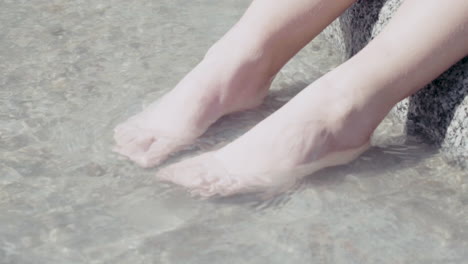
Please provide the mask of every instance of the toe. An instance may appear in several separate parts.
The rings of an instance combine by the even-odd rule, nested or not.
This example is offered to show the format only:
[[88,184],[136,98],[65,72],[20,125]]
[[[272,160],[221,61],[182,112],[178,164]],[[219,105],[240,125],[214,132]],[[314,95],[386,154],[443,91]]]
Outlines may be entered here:
[[207,153],[200,156],[177,163],[167,167],[158,172],[156,176],[161,180],[171,182],[186,188],[190,191],[191,194],[205,197],[209,197],[215,195],[219,195],[224,196],[234,194],[239,190],[237,182],[228,175],[224,170],[220,168],[216,161],[212,158],[210,153]]
[[114,133],[117,134],[121,133],[124,130],[129,127],[126,122],[124,123],[118,124],[114,129]]
[[191,159],[185,160],[171,165],[159,171],[156,175],[156,177],[163,181],[165,181],[173,183],[189,189],[198,188],[204,184],[204,175],[208,172],[203,163],[200,163],[198,158],[193,158]]
[[140,134],[140,133],[145,130],[141,127],[142,121],[138,118],[134,116],[130,118],[124,122],[118,125],[114,128],[114,138],[117,143],[122,145],[133,139],[136,135]]
[[146,151],[137,157],[135,157],[134,161],[141,166],[145,168],[155,166],[159,164],[166,159],[172,154],[182,149],[191,142],[187,140],[180,140],[161,136],[154,139],[151,144]]
[[138,135],[139,131],[140,130],[136,127],[122,126],[124,127],[116,128],[114,131],[114,139],[117,145],[122,145],[120,146],[126,145],[133,140]]
[[138,123],[136,119],[135,121],[135,117],[132,117],[117,125],[114,129],[114,131],[116,134],[124,132],[126,130],[131,129],[137,127],[138,127]]
[[155,138],[151,135],[152,134],[139,132],[139,134],[128,135],[128,138],[126,138],[126,141],[121,141],[117,143],[117,146],[113,149],[117,152],[132,159],[134,157],[144,154],[148,149],[151,145]]

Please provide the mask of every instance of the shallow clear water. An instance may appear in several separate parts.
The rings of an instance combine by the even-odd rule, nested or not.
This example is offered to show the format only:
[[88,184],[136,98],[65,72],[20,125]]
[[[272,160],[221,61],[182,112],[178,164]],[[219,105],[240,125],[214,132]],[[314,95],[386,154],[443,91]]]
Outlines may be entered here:
[[[210,1],[156,0],[38,1],[2,0],[0,4],[0,208],[0,263],[298,263],[466,263],[468,256],[468,172],[448,165],[435,149],[405,138],[400,125],[386,119],[374,135],[374,147],[351,164],[325,170],[305,179],[295,190],[266,201],[248,196],[206,200],[193,199],[176,187],[155,182],[152,178],[156,170],[143,170],[111,153],[113,127],[174,86],[202,57],[206,49],[239,18],[249,1],[229,0]],[[340,59],[327,43],[318,38],[297,56],[278,76],[266,103],[256,110],[232,115],[220,121],[190,150],[178,155],[175,159],[221,145],[234,138],[279,107],[306,85],[337,65]]]

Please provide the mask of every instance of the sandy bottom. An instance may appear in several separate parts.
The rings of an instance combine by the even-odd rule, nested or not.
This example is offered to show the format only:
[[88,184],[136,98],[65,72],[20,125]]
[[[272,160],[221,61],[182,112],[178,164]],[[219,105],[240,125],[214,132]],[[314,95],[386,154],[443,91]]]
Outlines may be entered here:
[[[239,18],[249,1],[229,0],[210,1],[206,0],[143,0],[136,3],[124,0],[38,1],[7,1],[0,2],[0,67],[2,74],[0,83],[0,263],[256,263],[465,263],[468,255],[468,173],[447,164],[437,150],[405,137],[401,125],[385,120],[374,135],[372,147],[351,164],[328,169],[306,178],[295,189],[266,201],[248,195],[219,199],[195,200],[179,188],[154,181],[155,169],[143,170],[111,153],[113,127],[166,92],[197,63],[209,46]],[[235,138],[283,104],[308,84],[337,65],[341,60],[325,41],[318,37],[279,73],[265,104],[255,110],[233,115],[221,120],[191,149],[174,157],[170,162],[215,148]]]

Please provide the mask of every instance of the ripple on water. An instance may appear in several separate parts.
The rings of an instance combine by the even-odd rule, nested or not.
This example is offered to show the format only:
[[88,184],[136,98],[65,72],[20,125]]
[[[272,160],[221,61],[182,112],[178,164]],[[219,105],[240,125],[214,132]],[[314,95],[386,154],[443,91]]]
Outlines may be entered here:
[[[27,1],[2,1],[0,28],[5,36],[0,45],[2,59],[0,65],[5,77],[0,79],[0,247],[0,258],[7,263],[82,263],[97,262],[133,263],[137,262],[162,263],[423,263],[428,261],[460,263],[467,258],[468,238],[468,176],[466,172],[448,165],[437,150],[404,137],[404,127],[388,119],[379,126],[373,137],[374,146],[351,164],[326,169],[305,178],[289,191],[266,199],[256,194],[203,200],[191,197],[181,188],[155,181],[156,169],[141,169],[111,153],[113,127],[158,98],[176,84],[202,57],[206,49],[236,21],[250,1],[208,0],[140,1],[136,4],[123,0],[108,1],[96,0],[83,5],[83,1],[37,1],[33,4]],[[219,147],[234,139],[279,108],[310,83],[337,65],[341,59],[323,39],[317,38],[280,72],[265,103],[256,109],[231,115],[220,120],[200,139],[195,147],[177,155],[169,162]]]

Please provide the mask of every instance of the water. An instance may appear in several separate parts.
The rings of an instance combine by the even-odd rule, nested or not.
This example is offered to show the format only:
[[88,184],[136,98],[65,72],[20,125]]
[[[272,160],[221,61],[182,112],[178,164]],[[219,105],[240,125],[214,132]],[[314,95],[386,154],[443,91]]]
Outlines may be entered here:
[[[0,4],[0,193],[0,263],[303,263],[465,263],[468,258],[468,172],[448,165],[437,150],[404,137],[402,126],[385,119],[374,136],[374,147],[353,163],[325,170],[305,179],[295,190],[266,201],[247,196],[205,200],[193,199],[177,187],[154,182],[155,169],[143,170],[111,153],[113,127],[173,87],[202,57],[206,49],[239,18],[249,1],[228,0],[212,1],[205,0],[79,1],[35,1],[3,0]],[[279,107],[304,87],[340,62],[338,55],[323,39],[318,38],[297,56],[278,76],[266,103],[258,109],[221,119],[191,150],[174,157],[179,158],[221,145],[236,137]]]

